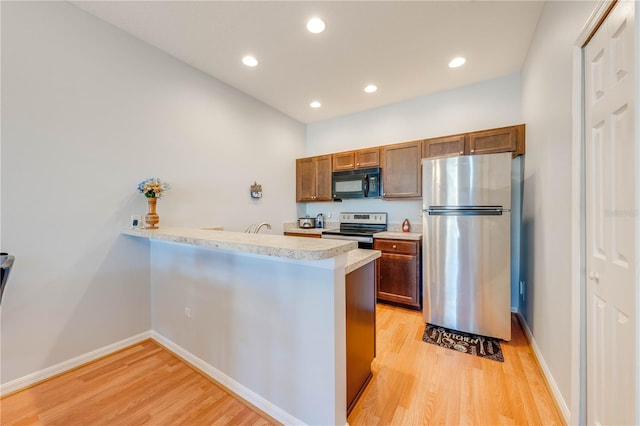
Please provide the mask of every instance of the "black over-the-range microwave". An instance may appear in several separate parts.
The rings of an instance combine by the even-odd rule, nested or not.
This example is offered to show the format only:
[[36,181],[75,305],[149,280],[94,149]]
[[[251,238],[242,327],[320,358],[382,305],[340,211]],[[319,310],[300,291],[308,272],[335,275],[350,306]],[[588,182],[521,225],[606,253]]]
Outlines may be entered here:
[[362,198],[379,198],[381,195],[381,168],[377,167],[344,171],[336,171],[332,173],[332,194],[334,200]]

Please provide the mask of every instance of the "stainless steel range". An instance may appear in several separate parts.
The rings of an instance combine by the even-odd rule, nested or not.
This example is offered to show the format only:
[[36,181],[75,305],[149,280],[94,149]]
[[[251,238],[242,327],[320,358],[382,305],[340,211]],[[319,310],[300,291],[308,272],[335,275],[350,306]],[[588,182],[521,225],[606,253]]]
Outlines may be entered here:
[[387,213],[375,212],[376,213],[358,212],[342,212],[339,219],[340,225],[340,229],[326,230],[322,232],[322,238],[338,239],[358,241],[358,248],[373,249],[373,235],[378,232],[387,231]]

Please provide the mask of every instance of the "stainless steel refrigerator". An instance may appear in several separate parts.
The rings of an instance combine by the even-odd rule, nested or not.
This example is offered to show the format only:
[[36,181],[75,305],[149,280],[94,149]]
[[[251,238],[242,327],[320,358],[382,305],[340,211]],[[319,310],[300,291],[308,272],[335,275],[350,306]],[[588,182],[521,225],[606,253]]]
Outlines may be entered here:
[[511,153],[501,153],[422,160],[423,166],[423,304],[425,322],[461,331],[508,340],[511,336],[510,306],[511,184]]

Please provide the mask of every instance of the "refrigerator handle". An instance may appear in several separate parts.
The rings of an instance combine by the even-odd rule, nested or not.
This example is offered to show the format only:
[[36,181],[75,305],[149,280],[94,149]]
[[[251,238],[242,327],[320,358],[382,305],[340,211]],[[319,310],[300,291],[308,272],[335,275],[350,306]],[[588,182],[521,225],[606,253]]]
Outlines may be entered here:
[[497,216],[502,215],[504,210],[500,207],[471,207],[467,208],[461,207],[452,208],[440,207],[431,207],[423,211],[425,211],[429,216]]

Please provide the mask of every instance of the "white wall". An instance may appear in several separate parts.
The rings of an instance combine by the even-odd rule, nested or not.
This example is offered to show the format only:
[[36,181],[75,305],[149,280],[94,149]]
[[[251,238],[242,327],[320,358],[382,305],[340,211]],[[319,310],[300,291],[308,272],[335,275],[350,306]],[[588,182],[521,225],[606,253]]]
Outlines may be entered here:
[[571,365],[579,360],[572,360],[570,348],[571,336],[571,227],[572,127],[572,109],[573,47],[582,28],[595,7],[595,2],[546,2],[536,32],[522,71],[522,89],[523,117],[527,125],[527,154],[525,158],[525,175],[523,209],[523,226],[522,279],[526,281],[525,299],[521,303],[521,309],[543,358],[563,399],[565,415],[571,398]]
[[[442,92],[363,112],[318,123],[307,125],[307,155],[317,155],[381,145],[512,125],[522,123],[519,73],[505,76],[456,89]],[[298,214],[302,218],[306,213],[313,217],[319,213],[332,216],[326,221],[336,221],[338,212],[363,211],[389,212],[389,225],[398,227],[406,217],[412,223],[412,230],[422,231],[422,201],[346,200],[341,203],[331,202],[298,204]],[[512,259],[513,263],[511,309],[518,309],[518,282],[519,258],[516,254]],[[514,193],[514,220],[519,219],[519,194]],[[514,161],[514,175],[520,180],[521,159]],[[519,243],[519,228],[514,230],[514,245]]]
[[[223,384],[284,424],[341,425],[346,423],[346,390],[345,265],[348,255],[317,261],[299,261],[164,242],[151,241],[152,278],[151,282],[153,331],[158,333],[190,361],[195,357],[205,364],[203,369]],[[184,307],[190,307],[190,319],[184,316]]]
[[[119,235],[133,213],[146,213],[146,200],[135,189],[141,179],[156,175],[174,186],[158,204],[161,226],[223,226],[229,230],[244,230],[251,222],[270,221],[278,233],[281,224],[295,217],[295,159],[304,155],[305,126],[64,2],[2,2],[2,90],[1,249],[15,254],[17,260],[2,301],[2,384],[17,378],[150,329],[148,244]],[[264,186],[264,198],[256,202],[249,199],[249,186],[255,179]]]
[[[307,128],[307,155],[309,156],[382,145],[518,124],[522,123],[519,74],[512,74],[507,76],[386,106],[322,122],[309,124]],[[421,227],[421,201],[348,200],[341,203],[328,202],[299,204],[297,213],[314,216],[319,213],[331,214],[335,220],[340,211],[378,211],[389,212],[389,223],[399,224],[407,217],[415,227]]]

